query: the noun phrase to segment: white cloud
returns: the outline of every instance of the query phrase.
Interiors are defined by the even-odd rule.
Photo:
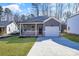
[[[12,5],[3,6],[3,9],[8,8],[14,12],[18,12],[16,11],[21,12],[20,6],[16,4],[10,4]]]

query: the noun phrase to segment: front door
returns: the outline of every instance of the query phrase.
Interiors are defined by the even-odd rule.
[[[38,32],[38,36],[43,35],[43,24],[38,24],[37,27]]]
[[[43,35],[43,28],[41,27],[39,27],[39,35]]]

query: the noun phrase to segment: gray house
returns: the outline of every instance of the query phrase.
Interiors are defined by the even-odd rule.
[[[59,36],[61,31],[61,22],[57,19],[53,17],[41,16],[37,16],[39,17],[36,17],[29,19],[25,21],[19,22],[20,28],[20,36]]]

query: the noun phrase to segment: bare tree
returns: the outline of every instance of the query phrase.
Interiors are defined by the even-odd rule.
[[[75,11],[74,9],[75,13],[78,13],[79,3],[74,3],[74,7]]]
[[[21,16],[21,20],[24,21],[26,17],[24,14],[22,15]]]
[[[20,17],[18,13],[14,14],[14,21],[20,21]]]
[[[37,3],[32,3],[32,7],[36,9],[36,15],[39,16],[39,4]]]
[[[5,8],[5,11],[4,12],[7,17],[7,19],[6,17],[7,21],[12,21],[11,17],[12,13],[10,9],[9,8]]]
[[[63,6],[63,4],[61,2],[59,5],[59,18],[62,18]]]
[[[1,16],[3,12],[3,9],[1,5],[0,8],[0,19],[1,21]]]

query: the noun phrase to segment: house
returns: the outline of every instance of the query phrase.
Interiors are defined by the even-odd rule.
[[[6,15],[4,11],[1,16],[0,21],[13,21],[14,19],[14,15],[10,14],[7,15],[7,13]]]
[[[18,26],[17,26],[15,22],[11,21],[10,22],[6,21],[0,21],[0,36],[6,35],[19,32]]]
[[[67,21],[67,33],[69,33],[79,35],[79,14],[78,14],[71,16]]]
[[[61,31],[61,22],[57,19],[53,17],[41,16],[37,16],[39,17],[34,17],[25,21],[23,21],[19,23],[20,27],[20,36],[59,36]]]

